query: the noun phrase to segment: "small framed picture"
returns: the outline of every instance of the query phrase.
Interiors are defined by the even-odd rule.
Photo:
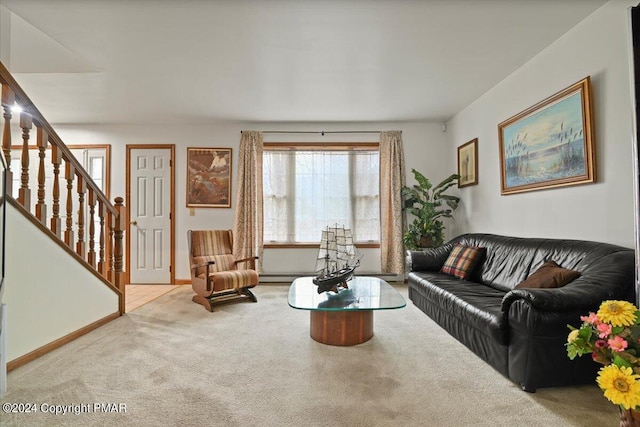
[[[477,146],[478,142],[478,138],[476,138],[458,147],[458,174],[460,177],[458,183],[459,188],[478,184],[478,150]]]
[[[187,151],[187,173],[186,206],[204,208],[227,208],[231,207],[232,148],[195,148],[189,147]]]

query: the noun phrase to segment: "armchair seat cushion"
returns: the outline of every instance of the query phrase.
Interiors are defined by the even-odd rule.
[[[209,280],[213,287],[214,292],[233,289],[238,289],[256,286],[259,282],[259,276],[255,270],[231,270],[227,271],[210,273]],[[198,277],[204,278],[205,274],[202,274]]]
[[[207,263],[212,261],[215,263],[209,266],[209,271],[214,272],[233,270],[238,269],[234,261],[233,255],[229,254],[222,254],[224,255],[194,256],[192,257],[192,261],[195,265],[199,265],[196,270],[196,275],[203,277],[206,273],[207,269]]]

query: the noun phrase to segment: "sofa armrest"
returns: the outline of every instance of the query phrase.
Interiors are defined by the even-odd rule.
[[[429,248],[419,251],[415,251],[407,250],[406,263],[407,271],[439,271],[447,259],[453,246],[452,244],[447,244],[442,246],[434,248]]]
[[[502,310],[506,313],[513,302],[520,299],[526,300],[535,309],[546,311],[556,311],[577,310],[588,311],[595,311],[604,300],[614,299],[635,302],[635,258],[632,251],[615,252],[605,256],[592,263],[585,268],[582,276],[561,288],[543,289],[513,289],[504,296],[502,302]]]
[[[625,299],[624,295],[615,295],[611,288],[597,283],[590,282],[586,279],[579,278],[570,284],[560,288],[542,289],[515,289],[508,292],[502,299],[502,311],[506,313],[513,302],[522,299],[529,303],[535,309],[543,311],[562,311],[577,310],[590,311],[596,310],[602,301],[609,299]]]

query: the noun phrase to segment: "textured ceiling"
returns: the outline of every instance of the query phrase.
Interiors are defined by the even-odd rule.
[[[384,1],[364,0],[342,1],[247,0],[225,1],[185,0],[177,1],[149,0],[0,0],[4,26],[10,21],[9,69],[51,123],[199,123],[223,120],[262,121],[392,121],[419,120],[444,121],[453,116],[600,7],[606,0],[466,0]]]

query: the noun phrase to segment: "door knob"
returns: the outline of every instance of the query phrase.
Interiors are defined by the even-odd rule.
[[[130,222],[131,225],[137,226],[137,221],[133,220],[135,221]]]

